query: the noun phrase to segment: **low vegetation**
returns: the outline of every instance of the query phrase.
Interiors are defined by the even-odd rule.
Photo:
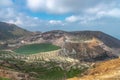
[[[65,68],[60,67],[59,65],[61,64],[62,66],[66,65],[65,66],[67,65],[65,64],[62,65],[62,63],[50,62],[45,62],[41,63],[37,62],[32,63],[28,63],[19,59],[12,58],[8,57],[9,58],[0,57],[0,66],[1,66],[5,68],[11,69],[16,71],[29,74],[30,76],[36,78],[36,80],[62,80],[76,76],[78,76],[88,68],[84,67],[82,68],[80,67],[81,68],[76,68],[72,67],[68,70]],[[8,54],[12,54],[8,52],[1,51],[1,53],[0,51],[1,55],[3,54],[7,55]]]
[[[4,78],[0,77],[0,80],[10,80],[12,79]]]

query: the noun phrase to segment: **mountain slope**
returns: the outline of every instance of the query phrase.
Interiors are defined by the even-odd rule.
[[[63,47],[64,48],[62,52],[61,51],[62,54],[65,53],[63,54],[67,53],[67,55],[71,57],[76,59],[76,58],[80,60],[81,61],[88,61],[86,62],[97,61],[105,60],[109,59],[118,58],[118,56],[114,53],[111,52],[111,48],[110,48],[100,41],[96,39],[93,38],[93,39],[82,42],[73,42],[69,41],[71,42],[66,42]]]
[[[120,40],[118,40],[118,39],[111,36],[107,34],[100,31],[77,31],[69,32],[58,30],[52,30],[54,31],[50,31],[43,33],[42,32],[42,37],[46,40],[52,39],[53,40],[57,38],[57,39],[62,37],[66,38],[63,40],[67,39],[66,40],[70,39],[68,40],[75,41],[84,41],[89,40],[95,38],[101,41],[106,45],[112,48],[120,48]]]
[[[120,80],[120,59],[114,59],[112,60],[99,63],[96,64],[95,68],[91,69],[86,72],[86,74],[84,74],[84,76],[80,78],[76,78],[78,77],[69,79],[67,80]]]
[[[0,40],[14,39],[15,39],[22,36],[26,36],[31,34],[32,33],[19,27],[13,24],[6,23],[4,22],[0,22]]]
[[[70,35],[74,36],[78,37],[78,38],[83,40],[88,39],[92,39],[94,37],[98,39],[104,43],[106,45],[113,48],[120,48],[120,40],[117,39],[111,36],[100,31],[78,31],[74,32],[70,32],[69,36]]]
[[[53,30],[55,31],[51,31],[43,33],[42,32],[42,37],[41,37],[43,41],[50,42],[50,43],[58,45],[62,47],[62,49],[60,53],[61,55],[69,57],[80,60],[81,61],[88,61],[86,62],[97,61],[106,60],[116,58],[118,58],[119,54],[118,52],[120,51],[120,40],[117,39],[109,35],[99,31],[79,31],[69,32],[57,30]]]

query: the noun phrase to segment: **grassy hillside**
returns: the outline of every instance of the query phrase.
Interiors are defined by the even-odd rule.
[[[1,66],[8,69],[24,73],[28,74],[32,77],[37,78],[34,80],[65,80],[65,78],[70,78],[76,76],[78,76],[82,73],[88,68],[84,66],[77,68],[74,67],[74,66],[67,70],[68,69],[65,69],[69,64],[64,63],[66,64],[64,64],[60,63],[64,66],[67,66],[64,68],[62,68],[57,65],[61,65],[59,63],[53,62],[37,63],[39,62],[29,63],[28,63],[22,60],[13,58],[8,57],[4,58],[5,57],[0,57],[0,66]],[[12,53],[4,51],[0,51],[0,55],[1,54],[0,56],[3,55],[3,54],[8,55],[12,54]],[[11,56],[12,57],[14,56],[11,55]]]
[[[9,24],[4,22],[0,22],[0,40],[14,39],[15,39],[22,36],[26,36],[31,34],[32,33],[28,31],[17,26],[13,24]]]
[[[60,47],[47,43],[42,43],[40,44],[35,44],[25,45],[15,49],[14,51],[17,53],[24,54],[33,54],[41,52],[46,52],[59,49]]]

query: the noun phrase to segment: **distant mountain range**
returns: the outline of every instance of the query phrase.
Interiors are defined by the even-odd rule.
[[[20,41],[16,39],[18,38],[23,36],[22,40],[25,41],[26,45],[28,43],[51,43],[58,46],[61,46],[62,50],[61,49],[60,54],[63,56],[67,56],[72,58],[77,59],[81,61],[97,61],[109,59],[116,58],[118,58],[120,49],[120,40],[117,39],[109,35],[99,31],[77,31],[69,32],[58,30],[50,31],[43,33],[37,32],[34,34],[31,32],[21,28],[13,24],[3,23],[5,22],[0,22],[0,40],[2,40],[15,39],[20,42]],[[32,35],[28,37],[23,37],[25,36],[27,36],[28,35]]]
[[[3,40],[14,39],[18,38],[22,36],[26,36],[31,34],[31,32],[21,28],[14,24],[4,23],[6,22],[0,22],[0,40]]]

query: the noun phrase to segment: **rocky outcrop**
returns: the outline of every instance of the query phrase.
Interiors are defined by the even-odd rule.
[[[77,41],[79,42],[75,41],[69,41],[68,39],[66,43],[65,41],[63,48],[61,52],[62,55],[65,55],[71,57],[75,59],[77,59],[81,61],[89,62],[100,61],[111,59],[118,58],[118,56],[116,54],[112,53],[112,52],[111,48],[107,46],[102,42],[95,38],[94,38],[90,40],[80,41],[82,42]]]
[[[96,38],[101,41],[106,45],[112,48],[120,48],[120,40],[117,39],[111,36],[100,31],[73,31],[75,32],[71,32],[68,34],[69,36],[77,38],[79,40],[88,40],[94,38],[92,37]]]

